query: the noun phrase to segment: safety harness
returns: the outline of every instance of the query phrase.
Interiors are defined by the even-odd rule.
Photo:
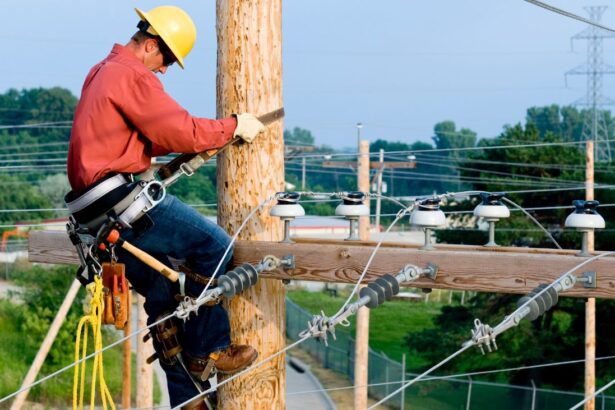
[[[100,251],[107,251],[99,248],[100,244],[104,242],[110,229],[130,229],[150,210],[162,201],[167,193],[162,182],[156,180],[135,182],[123,174],[115,174],[101,180],[79,195],[71,191],[64,198],[70,214],[67,230],[70,240],[76,248],[80,261],[81,267],[77,273],[77,277],[84,286],[93,281],[93,277],[102,273],[101,256]]]

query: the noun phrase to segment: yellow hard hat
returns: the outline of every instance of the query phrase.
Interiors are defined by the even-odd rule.
[[[174,55],[179,65],[184,68],[183,60],[190,52],[196,40],[196,28],[191,18],[185,11],[178,7],[174,6],[160,6],[150,10],[149,12],[145,12],[137,8],[135,10],[142,20],[149,24],[148,33],[159,36]]]

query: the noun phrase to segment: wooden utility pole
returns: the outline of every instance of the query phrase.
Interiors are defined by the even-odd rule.
[[[123,350],[122,391],[122,407],[125,409],[131,409],[131,374],[132,368],[131,364],[132,352],[132,347],[131,338],[127,338],[123,344]],[[126,325],[124,329],[124,336],[127,337],[132,333],[132,292],[128,290],[127,317],[128,317]]]
[[[380,229],[381,200],[382,189],[384,166],[384,149],[380,149],[379,153],[379,157],[380,169],[378,170],[377,189],[377,193],[378,195],[376,199],[376,213],[375,222],[376,230],[379,231]]]
[[[136,385],[136,408],[153,408],[153,365],[147,364],[146,359],[154,353],[153,345],[151,338],[146,342],[142,341],[143,333],[138,335],[136,366],[137,370]],[[137,295],[137,328],[140,329],[147,327],[147,315],[144,308],[145,297]]]
[[[216,0],[218,52],[217,81],[217,117],[222,118],[235,113],[248,112],[261,115],[282,107],[282,59],[281,0]],[[284,188],[284,157],[283,124],[279,121],[274,123],[250,145],[244,144],[234,146],[218,157],[218,222],[229,233],[234,234],[247,216],[261,201]],[[251,344],[258,350],[259,360],[267,358],[285,348],[285,313],[284,286],[280,281],[261,279],[256,285],[228,303],[232,339],[234,343]],[[285,409],[285,355],[280,355],[247,374],[225,385],[219,390],[219,405],[221,409]],[[252,218],[239,237],[243,239],[277,241],[282,239],[282,229],[278,220],[261,211]]]
[[[31,366],[22,383],[22,388],[30,385],[35,382],[36,378],[55,339],[81,286],[79,281],[75,279],[72,283],[53,321],[50,326],[48,331]],[[30,390],[26,390],[17,395],[10,409],[15,410],[21,409]]]
[[[302,182],[301,187],[302,185],[302,190],[305,190],[306,188],[306,159],[304,156],[302,159]]]
[[[369,144],[369,140],[361,140],[359,144],[359,152],[357,172],[357,183],[358,191],[369,193],[370,191],[370,167]],[[359,218],[359,237],[363,240],[370,240],[370,235],[369,229],[370,227],[370,216],[365,216]],[[370,209],[370,200],[366,199],[365,204]]]
[[[591,396],[595,391],[595,370],[596,330],[595,307],[596,301],[593,297],[587,299],[585,313],[585,320],[586,324],[585,335],[585,396]],[[586,140],[586,200],[594,200],[594,140]],[[588,252],[593,252],[595,246],[593,230],[588,232],[587,247]],[[586,410],[595,410],[595,399],[591,399],[585,405]]]
[[[354,394],[354,409],[359,410],[367,408],[367,401],[368,391],[367,387],[368,381],[369,331],[369,308],[363,307],[358,310],[356,321],[355,350],[354,383],[355,387]],[[358,172],[358,191],[369,193],[370,187],[370,180],[369,175],[370,169],[369,140],[360,140],[359,145]],[[370,217],[360,217],[359,226],[359,236],[362,241],[366,241],[370,239]],[[370,209],[370,202],[368,198],[365,203]]]

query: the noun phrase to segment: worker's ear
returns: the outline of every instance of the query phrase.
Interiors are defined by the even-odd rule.
[[[158,50],[158,44],[156,40],[154,39],[146,39],[145,42],[145,51],[148,53],[150,53]]]

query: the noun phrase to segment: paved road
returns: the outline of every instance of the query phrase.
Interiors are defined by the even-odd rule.
[[[301,410],[306,409],[321,410],[332,410],[336,409],[335,405],[327,393],[323,391],[311,393],[299,394],[292,394],[293,392],[314,391],[321,390],[324,388],[310,370],[308,366],[296,358],[287,358],[286,375],[287,388],[286,407],[287,410]]]
[[[6,281],[4,280],[0,280],[0,299],[4,299],[9,297],[10,293],[14,292],[18,292],[22,290],[20,287],[14,285],[13,282]]]

